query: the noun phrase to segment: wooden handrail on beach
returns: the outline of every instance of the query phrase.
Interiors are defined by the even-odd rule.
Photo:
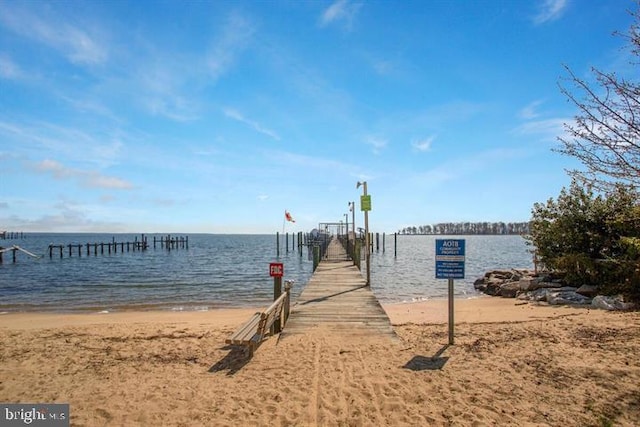
[[[290,293],[288,289],[268,307],[265,311],[256,313],[245,323],[238,328],[230,337],[226,339],[226,343],[232,345],[242,346],[248,349],[251,357],[255,351],[259,346],[263,340],[271,331],[271,327],[277,322],[285,323],[288,316],[288,308],[290,304]]]

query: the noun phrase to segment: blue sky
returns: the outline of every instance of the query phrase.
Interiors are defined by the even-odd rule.
[[[528,221],[533,203],[555,197],[569,181],[563,169],[576,167],[575,161],[550,151],[577,110],[558,91],[566,64],[579,76],[590,80],[590,67],[623,72],[630,58],[622,39],[611,34],[628,30],[635,2],[623,0],[459,1],[153,1],[0,1],[0,229],[26,231],[271,233],[282,230],[285,208],[297,220],[286,231],[307,231],[321,222],[340,222],[352,200],[358,204],[356,223],[362,225],[357,181],[367,181],[372,200],[370,229],[390,233],[407,226],[449,221]]]

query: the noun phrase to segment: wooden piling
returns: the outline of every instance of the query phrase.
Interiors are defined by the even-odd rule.
[[[315,271],[320,261],[320,246],[316,244],[314,244],[313,247],[313,271]]]
[[[106,245],[108,254],[117,254],[119,249],[124,254],[126,248],[126,252],[141,250],[146,250],[148,247],[147,239],[143,234],[140,242],[137,237],[133,241],[126,241],[116,242],[114,236],[111,242],[77,243],[71,243],[64,245],[59,245],[49,244],[48,248],[49,252],[49,257],[53,259],[53,253],[54,249],[59,248],[60,258],[64,258],[64,251],[65,245],[68,256],[72,257],[77,247],[77,256],[81,258],[86,250],[86,256],[90,256],[92,246],[94,255],[98,256],[98,246],[100,246],[100,254],[104,255]],[[170,235],[160,238],[161,247],[169,250],[174,249],[188,249],[188,236],[180,236],[172,237]],[[154,249],[157,240],[154,236]]]
[[[394,233],[394,257],[397,257],[397,233],[398,232]]]
[[[285,326],[290,314],[290,301],[291,295],[292,281],[287,280],[286,282],[285,280],[285,292],[287,293],[287,297],[285,299],[283,314],[284,320],[283,318],[283,323]]]
[[[275,301],[281,296],[282,292],[282,277],[274,277],[274,301]],[[272,334],[276,334],[281,332],[281,318],[279,323],[278,321],[277,321],[272,324],[271,330]]]

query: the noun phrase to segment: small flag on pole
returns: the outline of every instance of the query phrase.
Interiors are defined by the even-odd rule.
[[[289,212],[285,210],[285,219],[290,222],[295,222],[295,221]]]

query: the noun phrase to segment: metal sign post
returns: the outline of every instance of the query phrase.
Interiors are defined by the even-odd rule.
[[[371,267],[370,258],[370,241],[368,219],[368,212],[372,210],[371,207],[371,195],[367,195],[367,182],[365,181],[363,182],[358,182],[356,188],[359,188],[362,184],[363,188],[363,195],[360,197],[361,209],[364,213],[365,227],[366,263],[367,270],[366,277],[366,285],[370,287],[370,265]]]
[[[465,275],[465,239],[436,239],[436,254],[435,258],[436,268],[436,279],[448,279],[448,295],[449,317],[449,344],[454,345],[454,279],[464,279]]]

